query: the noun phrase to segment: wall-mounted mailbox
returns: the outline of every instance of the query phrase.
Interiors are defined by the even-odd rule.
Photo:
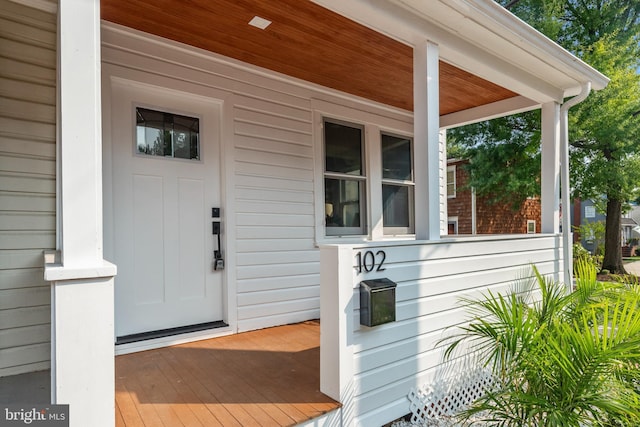
[[[360,324],[369,327],[380,325],[385,323],[394,322],[396,318],[396,306],[395,295],[396,283],[386,278],[366,280],[360,283]]]

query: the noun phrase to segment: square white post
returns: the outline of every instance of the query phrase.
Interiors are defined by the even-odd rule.
[[[415,228],[416,240],[438,240],[440,236],[440,163],[439,136],[439,49],[437,44],[425,40],[414,45],[413,68],[414,88],[413,92],[414,104],[414,160],[415,182]]]
[[[58,51],[58,128],[59,142],[58,146],[59,168],[59,221],[62,229],[61,242],[63,264],[68,267],[90,264],[102,259],[102,226],[101,107],[100,58],[100,0],[60,0],[58,8],[58,30],[59,34]]]
[[[560,105],[554,101],[543,105],[541,117],[542,138],[541,187],[541,233],[559,233],[560,215]],[[568,215],[570,207],[565,207],[565,211]]]
[[[111,426],[115,425],[114,334],[114,311],[113,278],[116,272],[115,266],[103,260],[102,243],[102,167],[101,148],[100,9],[99,0],[59,0],[58,5],[58,226],[58,258],[45,260],[45,280],[52,282],[51,353],[52,403],[70,404],[70,425],[74,427],[87,426]]]
[[[344,245],[327,245],[320,248],[321,281],[320,296],[320,391],[342,404],[342,426],[352,425],[354,388],[353,332],[354,328],[354,267],[353,247]]]

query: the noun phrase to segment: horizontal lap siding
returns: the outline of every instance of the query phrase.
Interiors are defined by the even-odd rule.
[[[48,368],[50,351],[50,288],[43,279],[43,250],[55,248],[55,197],[56,73],[56,16],[5,0],[0,0],[0,376],[8,375]]]
[[[235,159],[234,192],[236,235],[238,330],[247,330],[319,317],[319,253],[314,244],[313,152],[311,111],[308,102],[280,95],[277,101],[245,96],[235,97],[234,120]]]
[[[408,245],[395,247],[365,248],[376,251],[381,249],[386,251],[385,271],[376,274],[369,272],[365,278],[388,277],[396,282],[396,322],[369,329],[359,327],[359,301],[357,288],[354,292],[355,311],[353,344],[355,373],[354,390],[360,425],[376,425],[394,413],[400,416],[408,411],[407,395],[410,389],[427,382],[442,370],[442,348],[438,343],[447,328],[463,322],[468,319],[461,298],[477,298],[488,291],[502,292],[512,289],[523,290],[527,278],[532,278],[531,265],[536,265],[542,274],[558,278],[561,271],[559,240],[555,237],[543,237],[531,239],[456,241],[422,245]],[[354,283],[359,283],[365,276],[356,277]]]

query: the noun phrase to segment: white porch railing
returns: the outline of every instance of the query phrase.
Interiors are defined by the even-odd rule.
[[[466,314],[460,298],[476,298],[490,288],[494,293],[508,290],[515,280],[531,273],[531,265],[535,263],[541,274],[560,280],[563,272],[561,235],[539,235],[532,236],[494,236],[445,239],[433,242],[406,241],[400,242],[383,242],[349,245],[321,245],[321,391],[342,403],[342,426],[361,426],[382,425],[410,412],[409,391],[425,385],[433,384],[442,367],[442,347],[437,345],[445,329],[463,322]],[[368,328],[360,325],[359,286],[361,281],[385,277],[396,283],[396,321]]]

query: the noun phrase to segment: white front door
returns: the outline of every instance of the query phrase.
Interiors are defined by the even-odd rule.
[[[212,208],[220,208],[220,166],[219,161],[220,127],[220,106],[214,100],[174,91],[116,81],[112,86],[112,115],[114,255],[118,270],[115,286],[116,337],[223,320],[223,271],[214,269],[213,256],[219,240],[212,233],[212,222],[221,218],[212,218]]]

